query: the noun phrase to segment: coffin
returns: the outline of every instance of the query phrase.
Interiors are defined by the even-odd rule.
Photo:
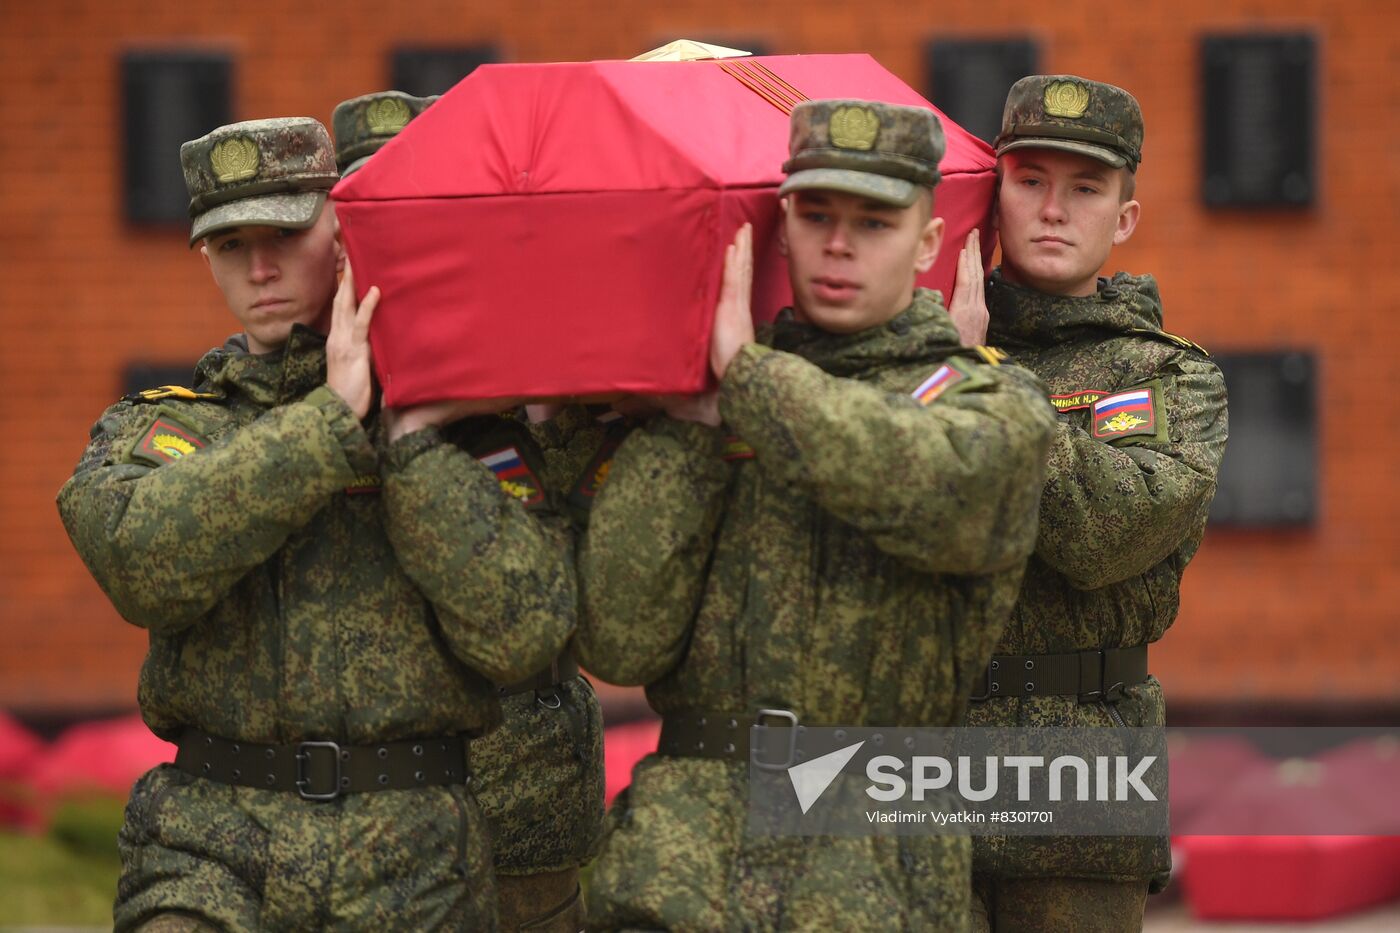
[[[852,97],[931,107],[922,97],[866,54],[756,57],[718,61],[507,64],[480,66],[332,191],[359,291],[378,284],[384,294],[371,330],[372,350],[386,405],[394,407],[448,398],[694,392],[708,385],[707,344],[726,244],[745,220],[755,227],[755,318],[767,321],[790,300],[785,265],[775,246],[778,186],[787,151],[790,108],[802,98]],[[988,220],[995,164],[989,147],[943,117],[948,143],[935,209],[948,226],[942,256],[920,284],[951,291],[958,245],[973,227],[982,229],[984,257],[993,252]]]

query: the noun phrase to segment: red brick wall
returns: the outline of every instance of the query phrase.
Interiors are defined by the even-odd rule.
[[[1135,4],[971,2],[912,5],[902,0],[808,0],[804,2],[523,0],[507,4],[342,0],[315,20],[309,8],[258,0],[215,5],[51,1],[0,6],[0,328],[0,517],[1,706],[55,709],[131,702],[145,637],[119,620],[74,555],[57,519],[52,498],[72,468],[92,420],[119,390],[121,366],[130,359],[191,360],[224,337],[232,322],[181,234],[140,232],[121,220],[119,54],[132,47],[215,47],[234,55],[236,119],[309,113],[327,121],[336,101],[386,85],[388,51],[397,44],[496,42],[506,60],[537,61],[627,57],[676,36],[762,40],[772,52],[866,51],[922,89],[926,39],[1029,33],[1041,43],[1043,66],[1109,80],[1135,91],[1148,118],[1146,157],[1139,184],[1144,222],[1113,264],[1159,275],[1171,328],[1216,349],[1311,347],[1321,359],[1320,520],[1312,530],[1281,534],[1212,532],[1187,578],[1182,615],[1153,662],[1175,698],[1400,700],[1400,586],[1399,433],[1389,423],[1388,385],[1400,355],[1400,286],[1392,212],[1400,200],[1400,80],[1400,6],[1357,0],[1154,0]],[[1197,38],[1203,31],[1263,27],[1311,29],[1320,47],[1320,195],[1314,209],[1297,214],[1209,213],[1199,208]]]

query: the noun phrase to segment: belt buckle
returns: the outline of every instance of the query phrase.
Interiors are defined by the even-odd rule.
[[[341,793],[341,748],[335,741],[307,741],[299,743],[295,755],[296,763],[296,778],[295,785],[299,794],[303,799],[319,801],[329,801],[338,798]],[[312,793],[307,789],[310,781],[306,774],[306,763],[310,758],[310,749],[325,749],[331,751],[335,768],[332,790],[328,793]]]
[[[1106,673],[1106,655],[1104,649],[1093,649],[1092,653],[1096,654],[1098,663],[1097,682],[1099,689],[1079,694],[1077,700],[1081,703],[1087,703],[1107,700],[1107,691],[1103,690]],[[1080,656],[1090,652],[1080,652]]]
[[[759,761],[757,747],[751,747],[751,763],[760,770],[769,771],[784,771],[791,767],[795,762],[799,718],[789,709],[760,709],[755,716],[753,725],[768,728],[763,721],[767,718],[774,718],[787,720],[790,733],[785,761],[778,763]]]

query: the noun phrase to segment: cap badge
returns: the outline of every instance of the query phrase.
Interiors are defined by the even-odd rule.
[[[830,134],[832,143],[838,148],[861,150],[869,150],[873,148],[881,125],[878,117],[871,109],[864,107],[846,106],[835,109],[830,119]]]
[[[251,178],[257,174],[260,163],[259,149],[254,141],[245,135],[226,139],[215,145],[211,151],[210,162],[219,183],[237,182]]]
[[[373,135],[394,135],[406,126],[411,117],[409,109],[404,102],[396,98],[386,97],[373,101],[366,106],[365,115],[368,126]]]
[[[1049,84],[1044,91],[1044,108],[1046,113],[1051,116],[1075,119],[1082,118],[1087,109],[1089,101],[1089,90],[1085,85],[1070,81],[1056,81]]]

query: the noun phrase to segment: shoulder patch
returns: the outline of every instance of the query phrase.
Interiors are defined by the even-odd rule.
[[[1060,394],[1053,394],[1048,397],[1053,407],[1059,412],[1090,408],[1097,401],[1110,394],[1107,390],[1083,389],[1075,392]]]
[[[950,388],[966,378],[966,374],[946,362],[937,369],[912,392],[911,396],[922,405],[926,406],[932,403]]]
[[[208,440],[167,409],[163,408],[158,409],[148,425],[138,436],[128,455],[128,460],[142,462],[157,467],[193,454],[208,445]]]
[[[564,503],[577,524],[586,526],[594,501],[608,478],[616,451],[632,430],[632,424],[623,416],[611,408],[594,416],[594,422],[605,430],[597,449],[589,459],[581,472],[575,479]]]
[[[528,465],[517,447],[510,445],[479,457],[479,461],[494,473],[501,489],[506,495],[519,501],[527,507],[537,505],[544,501],[543,486]]]
[[[724,442],[723,459],[728,462],[732,462],[740,460],[750,460],[755,458],[755,450],[737,435],[726,435]]]
[[[186,400],[203,400],[223,398],[223,393],[217,392],[198,392],[188,388],[172,385],[167,385],[156,388],[139,391],[123,397],[123,401],[142,402],[153,402],[171,398]]]
[[[577,479],[575,486],[570,498],[580,497],[589,502],[595,498],[605,483],[610,470],[613,457],[627,432],[610,432],[605,435],[596,452]]]
[[[1102,397],[1093,403],[1092,436],[1105,441],[1144,435],[1165,439],[1166,426],[1162,403],[1160,381],[1155,381]]]
[[[343,492],[347,495],[378,495],[382,489],[382,479],[376,474],[365,474],[356,477],[353,484],[344,488]]]
[[[941,397],[977,389],[990,384],[993,380],[984,373],[976,363],[960,357],[953,356],[948,358],[909,395],[922,405],[928,406]]]

